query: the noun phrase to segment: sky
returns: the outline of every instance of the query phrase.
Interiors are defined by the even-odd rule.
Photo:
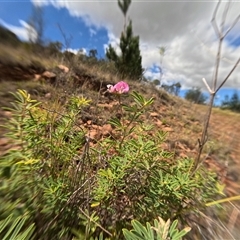
[[[212,15],[218,1],[194,0],[174,0],[132,0],[127,17],[132,20],[134,34],[140,36],[140,47],[142,58],[142,64],[145,71],[145,77],[158,80],[160,75],[158,65],[162,66],[163,72],[162,81],[167,84],[181,82],[182,89],[181,96],[190,87],[200,87],[204,93],[208,91],[202,81],[204,77],[210,86],[212,86],[218,43],[218,38],[211,23]],[[121,32],[124,24],[124,18],[119,8],[116,0],[4,0],[0,0],[0,24],[11,30],[22,40],[28,40],[27,23],[31,16],[33,4],[42,6],[44,14],[44,41],[60,41],[75,53],[82,48],[87,54],[90,49],[97,49],[99,58],[104,58],[106,49],[110,43],[117,49]],[[217,86],[223,81],[240,56],[240,20],[223,40],[219,76]],[[232,94],[235,90],[240,92],[240,65],[235,71],[218,94],[218,103],[227,94]],[[225,23],[225,32],[239,15],[240,1],[231,1]],[[221,29],[221,21],[227,1],[222,1],[216,19],[217,24]],[[165,47],[166,51],[163,57],[159,54],[159,47]],[[68,39],[68,44],[66,44],[61,30]]]

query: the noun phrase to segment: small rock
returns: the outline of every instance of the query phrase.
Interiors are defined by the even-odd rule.
[[[111,107],[110,105],[106,103],[107,104],[103,104],[99,103],[97,106],[102,108],[107,109]]]
[[[182,152],[178,155],[182,158],[188,158],[188,154],[187,156],[186,154]]]
[[[41,79],[41,75],[39,74],[35,74],[34,77],[34,81],[39,81]]]
[[[56,74],[48,71],[45,71],[42,75],[43,78],[50,79],[56,78]]]
[[[94,129],[101,129],[101,126],[94,124],[93,124],[90,126]]]
[[[50,99],[51,97],[51,93],[46,93],[45,96],[46,99]]]
[[[112,132],[113,129],[112,128],[110,124],[106,124],[102,126],[102,133],[104,136],[107,135]]]
[[[8,144],[9,143],[9,139],[5,138],[1,138],[0,141],[0,146],[4,146]]]
[[[12,117],[12,112],[8,111],[3,111],[3,116],[8,118]]]
[[[98,140],[99,138],[99,131],[98,131],[94,129],[93,129],[91,130],[90,130],[86,136],[87,137],[88,137],[93,140]]]
[[[169,127],[165,127],[164,129],[163,127],[163,131],[169,132],[173,132],[174,130],[173,129]]]
[[[159,116],[159,114],[155,112],[151,113],[150,114],[151,117],[155,117]]]
[[[163,122],[159,120],[157,120],[156,123],[157,126],[159,126],[163,125]]]
[[[68,73],[69,72],[69,68],[63,65],[58,65],[58,68],[64,72],[64,73]]]

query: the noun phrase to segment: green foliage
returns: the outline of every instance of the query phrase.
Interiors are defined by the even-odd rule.
[[[216,192],[216,182],[213,175],[202,167],[192,177],[191,172],[193,164],[193,159],[174,159],[172,153],[162,149],[162,144],[166,138],[166,133],[161,131],[155,131],[152,126],[145,122],[143,116],[153,102],[153,98],[147,99],[135,91],[131,92],[132,103],[128,105],[121,104],[116,111],[120,111],[123,117],[121,119],[114,117],[108,121],[114,129],[113,136],[100,140],[91,147],[90,143],[83,126],[79,125],[78,120],[83,108],[91,103],[83,97],[70,96],[66,104],[62,106],[56,102],[52,108],[36,101],[23,89],[14,94],[16,100],[10,110],[13,115],[7,125],[9,137],[17,144],[17,148],[4,155],[0,162],[0,199],[1,203],[0,216],[0,221],[7,222],[7,227],[4,233],[15,231],[15,226],[19,226],[16,234],[20,236],[32,232],[31,239],[123,239],[122,228],[131,229],[131,220],[135,219],[134,226],[140,226],[137,221],[153,223],[153,233],[162,234],[158,228],[159,224],[164,225],[152,220],[160,216],[165,219],[177,219],[184,223],[185,216],[194,211],[204,208],[206,202],[211,202]],[[168,221],[163,229],[169,230],[169,237],[180,236],[176,229],[176,222],[168,229]],[[11,220],[7,217],[11,215]]]
[[[154,100],[152,99],[147,100],[134,91],[131,95],[135,103],[130,106],[123,105],[123,110],[130,113],[126,119],[120,119],[114,118],[109,121],[115,128],[118,133],[119,142],[111,139],[106,139],[100,142],[99,145],[94,147],[96,154],[94,158],[101,156],[103,161],[98,165],[97,178],[97,183],[94,189],[93,201],[92,206],[100,217],[101,223],[106,228],[111,230],[117,239],[121,239],[121,229],[125,227],[129,228],[129,220],[134,219],[140,221],[151,221],[159,216],[164,218],[179,219],[183,220],[185,215],[200,208],[204,208],[204,203],[215,194],[215,184],[214,175],[205,172],[203,168],[193,176],[191,174],[193,163],[193,159],[181,159],[173,160],[173,154],[162,149],[161,144],[165,141],[166,133],[156,130],[150,139],[148,134],[152,129],[152,127],[144,123],[141,117]],[[193,202],[190,204],[185,204],[188,202]]]
[[[131,230],[123,229],[123,233],[126,240],[146,240],[144,239],[153,240],[163,240],[167,239],[172,240],[179,240],[191,230],[191,228],[187,227],[183,229],[183,230],[179,232],[177,228],[178,221],[176,220],[170,225],[170,219],[166,222],[161,218],[159,216],[158,220],[154,219],[154,226],[152,226],[147,221],[146,226],[146,227],[142,225],[139,221],[135,220],[132,221],[133,230]]]
[[[18,46],[21,42],[15,34],[9,30],[4,27],[0,25],[0,41],[1,43],[11,45],[16,47],[17,44]]]
[[[1,159],[0,170],[2,176],[0,198],[2,208],[0,212],[1,219],[4,219],[14,211],[16,218],[22,214],[27,212],[28,218],[27,228],[33,223],[35,224],[34,239],[46,239],[46,237],[56,239],[66,239],[72,235],[71,229],[75,227],[80,228],[82,222],[77,220],[80,214],[78,209],[84,206],[86,199],[89,185],[85,183],[87,177],[90,184],[91,180],[91,174],[86,175],[88,164],[86,152],[79,156],[79,149],[83,147],[87,151],[87,144],[85,144],[85,134],[81,127],[76,125],[76,118],[82,107],[86,106],[89,101],[83,98],[79,98],[72,96],[65,107],[60,114],[53,110],[46,110],[43,104],[31,99],[30,95],[25,91],[20,90],[14,95],[16,99],[11,109],[13,116],[7,125],[9,131],[8,136],[14,140],[18,145],[17,149],[11,151]],[[80,166],[77,162],[83,162]]]
[[[230,99],[229,98],[228,96],[225,96],[225,100],[222,103],[221,108],[226,109],[232,110],[233,111],[240,112],[240,101],[239,96],[237,92],[234,92]]]
[[[170,85],[164,84],[161,85],[161,87],[166,91],[171,94],[175,94],[173,95],[178,96],[181,88],[181,83],[179,82],[171,84]]]
[[[73,62],[75,55],[75,54],[71,52],[66,50],[66,51],[63,52],[63,54],[64,58],[70,62]]]
[[[31,239],[32,236],[34,231],[34,224],[32,224],[25,229],[24,226],[25,223],[28,217],[26,216],[20,216],[16,218],[13,217],[13,214],[12,214],[7,217],[4,220],[0,221],[0,236],[2,240],[16,240],[14,239],[22,240],[26,240]]]
[[[155,79],[153,80],[153,84],[157,86],[158,84],[159,86],[161,82],[159,81],[161,80]]]
[[[30,17],[28,21],[28,23],[30,26],[31,27],[27,28],[28,34],[29,39],[31,43],[35,43],[36,44],[35,47],[40,47],[44,45],[44,41],[43,37],[44,33],[44,12],[43,7],[42,7],[39,5],[33,5],[32,8],[32,12]]]
[[[189,89],[185,94],[185,99],[186,99],[192,102],[199,104],[204,104],[207,99],[207,97],[201,92],[200,88],[191,88],[193,89]]]
[[[132,22],[131,20],[126,28],[124,23],[124,30],[121,35],[120,40],[120,45],[119,45],[121,52],[120,56],[118,56],[115,49],[110,44],[109,47],[106,52],[106,56],[109,60],[114,62],[116,68],[119,72],[120,73],[122,78],[126,78],[127,77],[133,80],[140,80],[142,76],[143,71],[142,66],[142,58],[140,53],[139,42],[139,36],[134,36],[133,33],[132,26]],[[125,0],[122,2],[118,1],[119,6],[121,9],[125,17],[129,6],[131,2],[132,1]]]
[[[121,0],[123,1],[118,0],[118,3],[119,7],[123,13],[124,15],[125,16],[126,16],[128,9],[131,3],[131,0]]]
[[[89,57],[92,58],[96,59],[98,54],[97,49],[90,49],[89,52]]]
[[[57,42],[51,42],[45,47],[45,51],[48,55],[53,56],[55,56],[60,55],[63,45],[61,42],[55,41]]]

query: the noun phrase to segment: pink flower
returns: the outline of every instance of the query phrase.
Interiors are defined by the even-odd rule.
[[[122,81],[119,82],[113,86],[114,85],[107,85],[108,90],[110,93],[114,93],[118,94],[127,93],[129,90],[129,86],[126,82]]]

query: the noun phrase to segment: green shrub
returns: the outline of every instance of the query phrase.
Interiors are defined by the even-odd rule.
[[[20,45],[21,42],[16,35],[17,34],[15,34],[8,29],[1,25],[0,26],[0,43],[1,43],[14,46],[15,47],[16,45]]]
[[[13,117],[9,122],[7,126],[9,130],[8,136],[15,140],[18,145],[18,149],[11,151],[1,159],[1,169],[2,175],[0,196],[3,207],[0,211],[1,218],[5,217],[13,211],[12,207],[17,203],[18,207],[14,210],[16,218],[23,213],[28,214],[30,223],[35,223],[34,239],[56,239],[67,238],[72,235],[71,230],[79,216],[78,208],[86,201],[86,188],[81,186],[86,181],[87,161],[79,167],[76,166],[76,160],[80,161],[84,161],[85,156],[79,156],[78,151],[80,147],[84,146],[84,131],[76,127],[76,117],[82,107],[88,104],[88,100],[71,97],[64,111],[60,115],[55,111],[50,112],[46,110],[37,102],[31,99],[29,94],[20,90],[15,94],[16,100],[12,107]],[[7,209],[3,208],[8,205]]]
[[[185,94],[185,99],[186,99],[195,103],[200,104],[204,104],[206,101],[208,97],[202,93],[200,88],[191,88],[193,89],[189,89]]]
[[[26,216],[23,230],[18,233],[23,235],[25,230],[34,225],[32,239],[123,239],[122,228],[131,229],[131,220],[154,224],[153,220],[160,216],[164,219],[179,220],[181,224],[185,224],[185,217],[190,213],[203,209],[216,193],[214,175],[202,167],[192,176],[193,159],[186,158],[174,160],[171,153],[162,149],[161,144],[165,141],[166,133],[154,130],[153,126],[147,124],[142,117],[152,103],[153,99],[146,100],[144,97],[133,91],[130,95],[133,100],[132,104],[128,105],[121,104],[121,96],[119,95],[119,106],[116,110],[116,117],[119,113],[123,118],[112,118],[108,120],[114,129],[112,135],[90,146],[91,140],[86,135],[86,129],[78,123],[78,119],[81,114],[81,109],[90,104],[89,100],[80,97],[70,96],[65,106],[56,103],[54,107],[50,108],[32,99],[26,91],[20,90],[14,95],[16,99],[11,110],[13,114],[12,118],[8,123],[8,137],[12,138],[18,145],[16,149],[3,156],[0,163],[1,178],[0,183],[0,199],[1,203],[0,220],[5,220],[9,215],[13,216],[7,231],[11,229],[11,225],[21,216]],[[4,233],[0,233],[0,237],[4,238]]]
[[[224,109],[228,109],[236,112],[240,112],[240,101],[239,96],[237,92],[238,91],[234,92],[230,99],[229,99],[229,95],[225,96],[225,100],[223,102],[222,100],[221,108]]]

